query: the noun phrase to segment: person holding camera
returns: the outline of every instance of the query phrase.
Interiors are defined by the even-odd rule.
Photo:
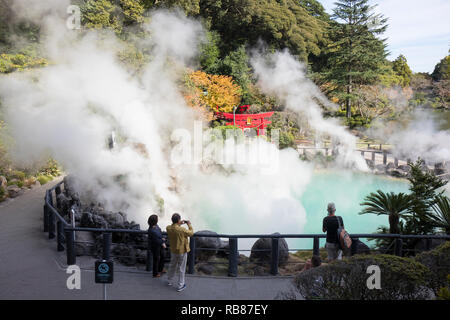
[[[172,281],[176,273],[178,277],[177,289],[178,293],[186,288],[185,279],[185,272],[187,260],[187,255],[190,250],[189,241],[189,237],[193,236],[194,232],[193,228],[189,220],[181,220],[181,216],[177,213],[174,213],[171,218],[172,224],[166,228],[170,245],[171,259],[168,275],[168,285],[172,285]],[[183,223],[187,225],[188,229],[182,227]]]

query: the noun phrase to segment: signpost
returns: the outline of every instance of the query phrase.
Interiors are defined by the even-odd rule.
[[[113,268],[114,266],[112,261],[104,260],[97,260],[95,263],[95,283],[99,283],[103,284],[103,300],[107,300],[106,289],[106,284],[114,283],[113,282]]]

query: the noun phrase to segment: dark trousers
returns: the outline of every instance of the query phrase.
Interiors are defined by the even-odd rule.
[[[163,271],[164,265],[164,251],[162,247],[160,246],[156,247],[153,247],[151,248],[153,260],[153,276],[155,276],[159,273]]]

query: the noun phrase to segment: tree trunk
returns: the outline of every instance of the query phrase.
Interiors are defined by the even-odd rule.
[[[389,232],[392,234],[398,234],[400,233],[399,226],[399,216],[395,214],[390,214],[389,217],[389,223],[390,227]]]
[[[351,118],[351,106],[349,94],[350,95],[352,91],[352,78],[350,74],[348,77],[347,93],[346,102],[346,116],[347,118]],[[351,72],[351,68],[350,67],[349,72]]]

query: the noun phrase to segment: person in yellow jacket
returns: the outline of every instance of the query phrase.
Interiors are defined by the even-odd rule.
[[[185,272],[187,260],[187,254],[190,250],[189,241],[189,237],[193,236],[194,232],[190,221],[186,220],[181,220],[181,216],[177,213],[172,214],[172,225],[166,227],[170,246],[171,256],[171,260],[168,275],[168,285],[172,285],[172,281],[176,272],[178,277],[178,286],[177,291],[180,292],[186,288],[185,279]],[[183,224],[187,224],[188,229],[182,227]]]

